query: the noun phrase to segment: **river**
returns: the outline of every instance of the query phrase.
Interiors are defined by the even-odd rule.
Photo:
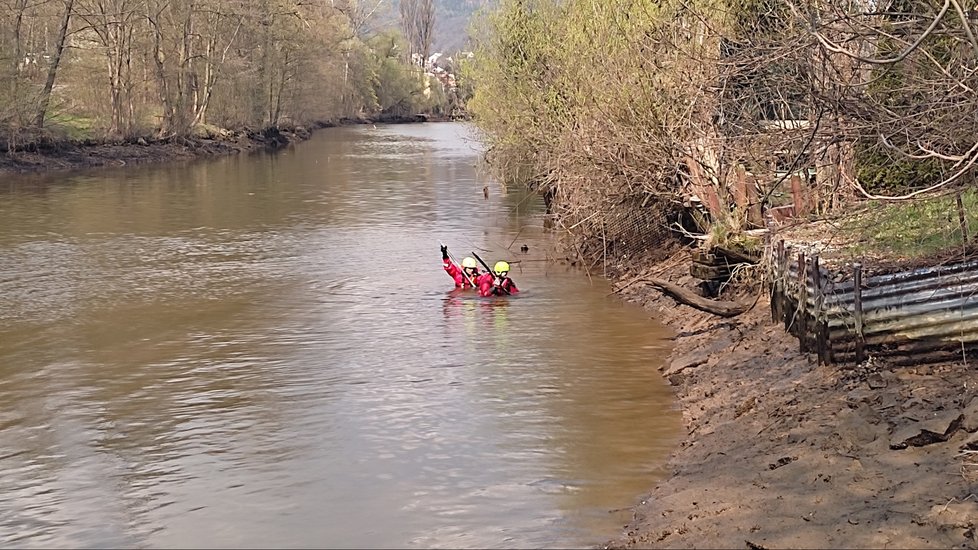
[[[479,145],[468,125],[447,123],[330,128],[284,151],[179,164],[12,177],[0,179],[0,545],[7,547],[197,547],[491,548],[588,546],[613,537],[630,517],[628,509],[665,474],[663,464],[679,438],[680,414],[657,369],[670,349],[666,331],[647,312],[612,295],[606,281],[558,261],[539,195],[503,187],[481,170]],[[507,259],[522,293],[510,298],[485,299],[455,291],[441,266],[440,241],[459,259],[475,251],[488,262]]]

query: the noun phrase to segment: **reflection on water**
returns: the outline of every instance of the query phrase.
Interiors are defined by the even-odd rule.
[[[677,435],[678,417],[656,368],[668,350],[663,331],[643,311],[609,296],[608,286],[546,260],[550,246],[538,197],[504,188],[479,173],[477,147],[462,124],[329,129],[287,152],[186,165],[24,178],[0,186],[0,414],[0,544],[20,547],[551,547],[595,544],[615,535],[627,516],[623,511],[654,483]],[[488,261],[508,259],[522,294],[489,300],[456,290],[440,266],[439,240],[459,257],[476,251]]]

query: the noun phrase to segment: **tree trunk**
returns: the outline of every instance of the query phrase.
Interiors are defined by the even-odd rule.
[[[243,17],[239,17],[235,29],[223,50],[219,62],[215,63],[212,58],[213,53],[217,46],[217,37],[218,29],[216,24],[213,32],[213,36],[208,44],[204,70],[204,82],[199,101],[195,106],[194,117],[191,126],[200,123],[206,123],[206,114],[212,95],[214,87],[217,82],[220,70],[223,67],[230,49],[236,40],[243,23]]]
[[[196,89],[196,83],[194,71],[194,50],[193,46],[194,30],[194,15],[195,5],[192,0],[186,7],[186,12],[184,16],[177,56],[176,97],[174,108],[174,130],[181,135],[189,132],[190,122],[194,118],[192,113],[194,109]]]
[[[14,45],[14,53],[12,61],[12,69],[10,85],[11,98],[20,98],[19,86],[21,77],[20,70],[20,64],[23,60],[22,28],[23,16],[26,9],[27,0],[17,0],[15,7],[16,13],[13,33]],[[14,105],[12,110],[16,121],[20,124],[22,115],[22,107],[18,105]]]
[[[107,38],[106,43],[106,60],[108,72],[110,91],[110,108],[111,110],[109,132],[111,134],[117,134],[121,133],[121,101],[120,80],[117,67],[116,60],[117,55],[113,52],[112,33],[110,28],[106,34]]]
[[[723,317],[733,317],[748,311],[754,304],[747,305],[736,302],[710,300],[697,295],[673,283],[654,277],[643,277],[640,281],[648,283],[658,288],[664,293],[680,302],[693,308]]]
[[[278,89],[275,98],[273,114],[270,120],[270,126],[276,126],[281,116],[282,100],[286,85],[290,78],[288,65],[289,63],[289,59],[288,52],[285,52],[285,56],[283,61],[282,68],[278,82]]]
[[[14,41],[14,55],[12,61],[12,67],[16,73],[23,56],[22,45],[22,39],[21,35],[22,29],[23,15],[26,8],[26,0],[17,0],[15,7],[16,13],[15,18],[13,35]]]
[[[169,81],[166,74],[165,65],[165,55],[163,51],[163,43],[162,31],[159,26],[158,20],[149,16],[149,20],[154,32],[153,54],[153,58],[156,69],[156,74],[158,86],[158,94],[163,110],[163,117],[160,124],[159,135],[162,137],[168,135],[173,131],[174,121],[174,110],[173,105],[170,99],[171,95],[170,90]]]
[[[39,128],[42,127],[46,116],[51,94],[56,78],[64,48],[68,29],[73,10],[74,0],[65,0],[65,7],[54,53],[49,67],[46,81],[41,93],[36,113],[34,119],[34,125]]]

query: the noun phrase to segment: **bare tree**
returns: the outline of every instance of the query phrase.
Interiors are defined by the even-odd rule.
[[[335,0],[333,4],[333,8],[343,14],[348,20],[352,37],[363,39],[370,23],[381,6],[387,0]]]
[[[34,117],[33,124],[37,127],[42,127],[46,116],[50,100],[51,93],[53,89],[65,47],[69,26],[73,13],[74,0],[64,0],[64,8],[61,23],[49,64],[46,80],[39,97],[37,109]]]
[[[152,54],[159,97],[163,112],[160,128],[161,135],[184,135],[198,124],[206,122],[215,87],[219,81],[230,51],[237,41],[248,14],[238,11],[237,7],[224,0],[199,0],[159,2],[155,0],[148,0],[147,20],[152,31]]]
[[[385,0],[341,0],[333,3],[333,7],[344,16],[348,23],[350,34],[340,40],[344,58],[342,98],[342,104],[348,109],[352,110],[352,97],[350,81],[350,65],[353,48],[364,39],[367,27],[379,8]]]
[[[188,135],[203,122],[232,127],[331,120],[354,113],[376,112],[376,90],[402,88],[407,75],[416,76],[403,55],[385,61],[382,73],[366,40],[370,20],[388,0],[331,0],[323,3],[304,0],[0,0],[0,119],[9,149],[41,135],[27,126],[51,128],[54,109],[70,114],[58,123],[69,132],[101,132],[114,137],[134,137],[152,129],[161,137]]]
[[[421,58],[422,67],[426,66],[432,43],[435,23],[435,10],[433,0],[400,0],[399,9],[401,27],[410,46],[412,55],[417,53]]]
[[[133,43],[140,17],[145,10],[141,0],[92,0],[77,10],[78,17],[86,22],[87,26],[94,34],[103,51],[109,86],[110,112],[110,121],[107,129],[110,134],[130,134],[134,126],[134,107],[132,93],[133,83],[132,79]]]

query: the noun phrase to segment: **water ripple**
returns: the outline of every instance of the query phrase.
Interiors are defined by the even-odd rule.
[[[22,547],[544,547],[588,545],[612,536],[619,523],[607,510],[627,507],[645,490],[670,449],[679,425],[669,391],[654,368],[669,349],[660,328],[642,311],[608,298],[608,289],[576,272],[538,260],[518,264],[504,245],[520,239],[539,252],[550,247],[539,198],[494,187],[490,200],[484,200],[474,144],[453,125],[411,125],[395,128],[335,129],[280,155],[234,158],[182,167],[112,172],[18,190],[0,202],[0,446],[0,545]],[[487,259],[511,258],[524,294],[493,301],[451,290],[436,247],[443,240],[458,254],[487,249]]]

